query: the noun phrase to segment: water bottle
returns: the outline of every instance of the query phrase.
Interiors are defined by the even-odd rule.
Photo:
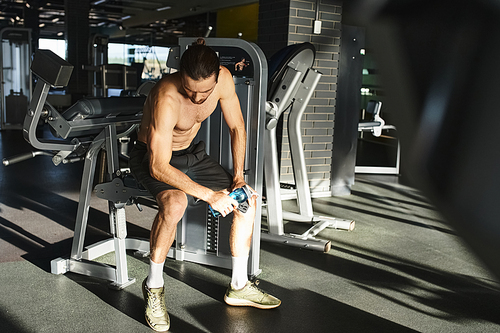
[[[246,185],[245,186],[235,189],[228,195],[232,198],[237,201],[239,205],[238,205],[237,209],[243,213],[247,211],[249,206],[248,202],[248,198],[252,195],[250,188]],[[211,206],[209,206],[213,216],[218,218],[221,214],[220,212],[213,210]]]

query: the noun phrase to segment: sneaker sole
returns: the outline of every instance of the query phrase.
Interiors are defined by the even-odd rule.
[[[281,303],[281,302],[275,305],[265,305],[246,300],[240,299],[230,298],[225,295],[224,297],[224,301],[229,305],[234,306],[248,306],[257,308],[262,309],[272,309],[278,307]]]
[[[170,325],[164,329],[159,329],[155,328],[148,318],[148,317],[145,313],[145,320],[149,327],[153,330],[157,332],[165,332],[169,330],[170,329]],[[145,279],[142,285],[142,290],[144,301],[147,302],[147,293],[145,289],[145,281],[146,281]],[[168,318],[170,319],[169,316]]]
[[[150,322],[146,314],[145,317],[147,323],[150,327],[152,329],[157,332],[165,332],[169,330],[170,326],[170,325],[165,329],[160,329],[160,330],[154,327]]]

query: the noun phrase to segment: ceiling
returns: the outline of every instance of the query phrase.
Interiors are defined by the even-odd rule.
[[[110,40],[141,44],[160,45],[172,43],[178,36],[187,36],[204,35],[209,25],[215,26],[216,11],[220,9],[253,3],[259,0],[113,0],[0,0],[0,27],[10,26],[30,27],[38,12],[39,38],[64,38],[65,24],[65,1],[86,1],[90,4],[89,23],[92,33],[102,33],[110,36]]]

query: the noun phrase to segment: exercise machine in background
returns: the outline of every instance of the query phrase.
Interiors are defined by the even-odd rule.
[[[383,132],[396,131],[396,126],[387,123],[381,116],[382,101],[370,100],[367,104],[365,111],[366,115],[371,119],[362,119],[358,124],[358,130],[360,137],[358,140],[357,159],[355,169],[355,173],[378,174],[390,174],[399,175],[400,169],[400,146],[399,139],[395,136],[382,135]],[[374,151],[376,163],[372,162],[372,164],[363,161],[361,151],[371,150]],[[371,133],[370,137],[376,140],[371,140],[364,137],[364,133]],[[365,146],[378,148],[376,149],[359,149]],[[377,165],[381,162],[388,160],[387,165]],[[394,140],[396,140],[396,149],[393,150]],[[395,154],[391,153],[395,150]]]
[[[313,45],[309,43],[290,45],[278,52],[270,61],[269,67],[270,77],[269,81],[266,108],[267,115],[265,137],[266,144],[265,167],[265,184],[267,203],[265,213],[267,215],[268,231],[261,234],[263,240],[281,243],[287,245],[319,251],[328,252],[331,246],[330,241],[314,238],[318,233],[326,228],[333,228],[347,230],[354,230],[355,221],[329,217],[315,216],[313,212],[310,190],[302,143],[300,123],[306,107],[321,77],[321,73],[312,68],[315,56],[315,50]],[[294,187],[296,191],[299,210],[299,214],[283,211],[281,199],[280,171],[279,160],[280,156],[276,137],[278,120],[289,109],[288,124],[288,134],[295,182]],[[284,229],[284,220],[312,223],[315,225],[302,234],[285,234]]]
[[[0,31],[1,41],[2,42],[0,56],[0,79],[1,83],[0,92],[0,130],[9,129],[21,129],[25,115],[28,109],[28,104],[31,97],[31,92],[32,88],[30,67],[31,55],[31,30],[24,28],[10,28],[5,28]]]
[[[48,50],[38,50],[35,54],[31,68],[38,79],[24,123],[23,136],[37,150],[8,159],[3,160],[5,166],[40,155],[52,156],[52,162],[57,165],[85,160],[75,225],[75,229],[70,256],[66,258],[58,258],[51,261],[51,271],[57,275],[70,271],[76,273],[105,279],[111,281],[114,288],[121,289],[134,282],[128,275],[126,260],[126,249],[146,247],[148,242],[130,243],[127,237],[124,205],[133,203],[127,198],[138,194],[124,188],[114,188],[121,196],[120,200],[109,201],[110,233],[114,236],[111,240],[111,251],[115,251],[116,267],[103,264],[92,260],[102,254],[92,250],[83,250],[97,158],[100,151],[105,150],[107,154],[107,181],[116,181],[121,175],[118,160],[118,138],[129,135],[141,120],[141,110],[146,97],[142,96],[121,98],[92,98],[80,100],[61,114],[46,101],[50,88],[61,88],[67,86],[73,69],[72,65]],[[47,123],[54,135],[53,139],[39,138],[36,133],[40,123]]]

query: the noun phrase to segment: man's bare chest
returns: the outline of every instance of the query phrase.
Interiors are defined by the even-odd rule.
[[[214,111],[217,106],[217,100],[206,100],[203,104],[199,105],[192,105],[186,104],[181,107],[179,120],[176,125],[176,129],[180,131],[188,131],[198,124],[202,122],[210,116]]]

